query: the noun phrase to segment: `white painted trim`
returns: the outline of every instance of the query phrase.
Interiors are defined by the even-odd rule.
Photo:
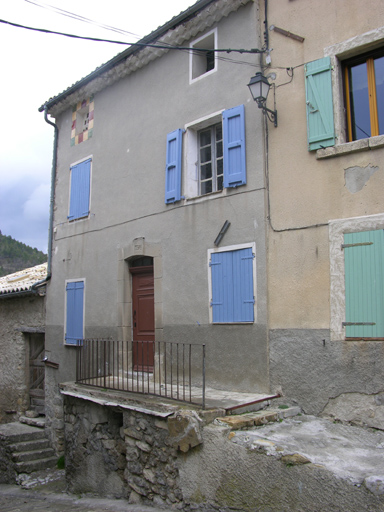
[[[65,303],[64,312],[64,323],[63,342],[64,346],[73,347],[76,345],[66,343],[65,338],[66,334],[67,320],[67,292],[66,288],[68,283],[75,282],[82,282],[84,283],[83,302],[83,331],[82,335],[84,339],[85,325],[85,311],[86,289],[86,278],[79,278],[75,279],[66,279],[65,281],[64,292],[65,297],[64,298],[64,305]]]
[[[214,36],[214,49],[218,49],[218,38],[217,27],[207,32],[202,36],[192,41],[189,46],[192,49],[189,53],[189,84],[192,84],[216,72],[218,68],[218,61],[216,53],[214,55],[214,68],[211,70],[203,73],[195,78],[192,78],[193,64],[194,56],[196,59],[196,55],[193,54],[193,50],[199,42],[207,38],[213,34]]]
[[[93,156],[92,154],[88,156],[72,163],[70,165],[70,169],[74,166],[75,166],[89,159],[91,159],[93,162]]]
[[[249,242],[251,243],[246,243],[208,249],[207,254],[208,282],[208,293],[209,323],[215,325],[223,325],[221,324],[213,324],[212,313],[212,307],[210,306],[212,299],[212,283],[211,268],[209,264],[213,253],[227,252],[250,248],[255,256],[253,259],[253,294],[255,299],[254,308],[254,319],[253,323],[257,323],[257,290],[256,267],[256,261],[257,257],[256,252],[256,242]],[[253,322],[234,322],[232,323],[226,322],[226,324],[231,325],[248,325]]]
[[[222,113],[225,109],[222,109],[184,125],[185,134],[184,135],[185,140],[183,145],[184,149],[183,162],[183,194],[185,198],[189,200],[193,198],[197,200],[204,198],[205,200],[213,195],[224,192],[222,191],[202,196],[198,194],[199,177],[198,174],[198,145],[197,132],[207,127],[217,123],[222,122]]]
[[[345,320],[345,278],[344,251],[340,248],[344,241],[344,234],[349,233],[366,231],[378,229],[384,229],[384,213],[375,215],[333,220],[329,221],[329,237],[330,259],[330,333],[331,341],[341,340],[345,340],[345,328],[341,325]]]

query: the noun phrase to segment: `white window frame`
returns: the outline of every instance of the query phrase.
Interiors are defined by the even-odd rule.
[[[67,284],[74,282],[84,282],[83,295],[83,331],[82,336],[84,339],[85,325],[85,318],[86,284],[86,278],[78,278],[76,279],[66,279],[64,289],[64,305],[65,303],[64,312],[64,327],[63,340],[63,344],[68,347],[73,347],[77,346],[66,342],[65,338],[66,334],[67,324]]]
[[[77,165],[90,159],[91,160],[90,165],[90,179],[89,202],[89,212],[91,212],[92,185],[93,160],[93,156],[92,154],[88,156],[72,163],[71,163],[69,167],[70,171],[69,188],[68,195],[69,200],[68,203],[68,207],[67,220],[70,214],[71,196],[72,167]],[[86,220],[90,218],[90,213],[86,216],[82,217],[71,220],[68,222],[78,222]]]
[[[330,341],[345,340],[345,328],[341,325],[345,320],[345,276],[344,253],[341,247],[344,242],[344,234],[358,232],[380,229],[384,229],[384,213],[375,215],[343,219],[333,220],[329,221],[329,238],[330,260]]]
[[[201,195],[199,193],[200,172],[199,167],[199,147],[198,132],[204,129],[219,123],[222,123],[222,115],[224,109],[221,110],[187,124],[184,126],[185,136],[185,147],[183,163],[183,194],[186,199],[201,199],[209,197],[213,194],[219,194],[226,193],[226,189],[215,192],[209,194]]]
[[[204,41],[212,37],[213,35],[214,43],[214,49],[217,49],[217,28],[216,28],[208,32],[191,42],[189,46],[191,50],[189,57],[189,83],[191,84],[196,82],[216,72],[218,64],[216,53],[214,53],[214,66],[211,70],[203,72],[197,76],[193,77],[193,73],[194,69],[198,63],[197,60],[205,58],[193,52],[193,48],[204,48]]]
[[[253,322],[228,322],[228,325],[247,325],[257,323],[257,290],[256,267],[256,261],[257,257],[256,252],[256,245],[255,241],[250,243],[246,243],[208,249],[207,254],[208,283],[208,294],[209,302],[208,300],[209,316],[209,323],[215,325],[222,325],[224,324],[213,323],[213,318],[212,307],[210,306],[212,299],[212,278],[211,267],[209,264],[211,260],[211,255],[214,253],[226,252],[230,252],[243,249],[251,248],[253,253],[255,256],[252,263],[253,265],[253,295],[255,299],[254,306],[254,318]]]

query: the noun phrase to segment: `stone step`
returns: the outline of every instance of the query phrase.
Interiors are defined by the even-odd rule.
[[[25,441],[14,443],[10,445],[10,449],[12,453],[18,453],[39,450],[43,450],[50,447],[48,439],[44,437],[44,438],[29,441]]]
[[[16,452],[12,453],[12,458],[15,462],[19,462],[38,461],[42,459],[46,459],[51,458],[55,456],[55,454],[52,448],[45,448],[41,450],[26,451],[24,452]]]
[[[13,424],[5,424],[7,425],[1,426],[0,437],[4,437],[8,443],[12,444],[25,441],[41,439],[46,439],[45,433],[43,429],[27,425],[22,426],[25,428],[16,427],[13,431],[9,431],[2,435],[5,428],[3,428]]]
[[[32,472],[50,468],[55,467],[57,463],[57,457],[49,457],[43,459],[30,461],[16,462],[15,467],[17,473],[32,473]]]
[[[285,408],[269,409],[244,414],[220,417],[215,420],[219,423],[224,424],[234,430],[246,429],[266,424],[272,422],[281,421],[286,418],[293,417],[301,413],[300,407],[289,407]]]
[[[40,428],[44,429],[45,425],[45,417],[41,416],[34,418],[23,416],[22,415],[19,419],[20,423]]]

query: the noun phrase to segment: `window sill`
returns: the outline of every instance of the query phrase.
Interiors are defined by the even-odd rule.
[[[252,325],[256,322],[212,322],[212,325]]]
[[[316,150],[316,159],[323,159],[346,155],[359,152],[364,151],[372,150],[384,147],[384,135],[380,135],[374,137],[363,139],[356,141],[345,143],[322,149]]]
[[[195,203],[204,201],[209,199],[226,193],[225,189],[218,191],[209,193],[198,196],[189,197],[185,197],[185,202],[188,203]]]

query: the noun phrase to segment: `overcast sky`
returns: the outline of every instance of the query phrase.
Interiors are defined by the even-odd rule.
[[[0,23],[1,108],[0,139],[0,229],[2,233],[47,253],[51,164],[53,149],[53,128],[47,124],[38,109],[45,101],[61,92],[127,47],[115,44],[77,40],[61,36],[36,32]],[[23,25],[80,35],[130,42],[134,42],[195,3],[195,0],[109,0],[105,2],[89,0],[0,0],[0,19]],[[124,30],[133,34],[120,34],[58,13],[56,9],[84,17],[96,22]]]

